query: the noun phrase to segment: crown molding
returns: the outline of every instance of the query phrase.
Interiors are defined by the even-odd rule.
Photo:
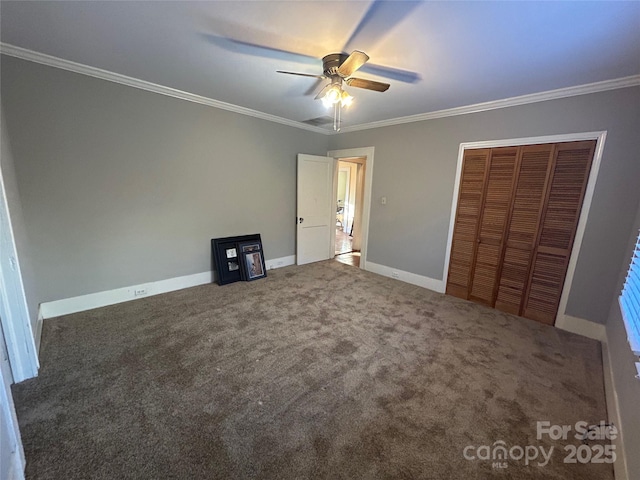
[[[191,93],[113,72],[56,57],[9,44],[0,42],[0,54],[18,58],[29,61],[124,85],[159,94],[179,99],[269,121],[293,127],[327,135],[333,133],[324,129],[281,117]]]
[[[640,74],[626,77],[553,90],[481,103],[408,116],[345,127],[338,133],[344,133],[409,123],[486,111],[521,105],[541,102],[551,100],[600,92],[623,88],[640,86]]]
[[[42,64],[156,93],[273,122],[325,135],[333,135],[402,124],[486,111],[527,104],[636,86],[640,86],[640,75],[636,75],[520,96],[459,107],[344,127],[338,132],[316,127],[292,120],[172,88],[56,57],[9,44],[0,42],[0,54],[6,55]]]

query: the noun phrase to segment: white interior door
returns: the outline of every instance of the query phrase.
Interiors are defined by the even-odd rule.
[[[335,160],[330,157],[298,154],[297,189],[297,238],[296,263],[300,265],[328,259],[333,257],[331,250],[331,231],[335,228],[336,214],[334,206],[335,201],[333,180],[335,167]]]

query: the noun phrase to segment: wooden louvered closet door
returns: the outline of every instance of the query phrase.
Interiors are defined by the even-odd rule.
[[[504,311],[550,324],[554,324],[595,148],[595,141],[587,141],[465,151],[456,219],[454,229],[447,287],[448,294],[482,303]]]
[[[595,148],[595,140],[587,142],[572,142],[557,145],[555,158],[550,167],[551,177],[546,195],[543,216],[540,223],[537,246],[532,264],[528,289],[522,314],[523,316],[549,324],[554,324],[579,218],[587,182]]]
[[[538,225],[544,202],[546,187],[550,170],[549,166],[553,158],[554,146],[549,144],[526,146],[521,148],[518,176],[514,194],[510,218],[507,229],[507,236],[499,280],[495,308],[517,315],[521,314],[522,305],[528,282],[531,261],[537,240]]]
[[[496,280],[498,271],[501,261],[505,229],[512,193],[516,164],[517,148],[501,148],[492,150],[490,157],[484,192],[484,201],[480,217],[478,233],[476,240],[475,262],[472,269],[470,290],[468,298],[479,303],[493,306]]]
[[[491,149],[466,150],[463,160],[463,166],[460,184],[457,212],[450,257],[447,293],[463,298],[467,298],[470,284],[470,276],[475,256],[476,240],[480,214],[482,207],[482,197],[484,188],[486,169]]]

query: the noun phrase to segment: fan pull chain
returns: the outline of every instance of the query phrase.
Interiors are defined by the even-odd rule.
[[[341,127],[341,104],[342,103],[338,102],[334,104],[334,118],[333,127],[334,131],[339,132]]]

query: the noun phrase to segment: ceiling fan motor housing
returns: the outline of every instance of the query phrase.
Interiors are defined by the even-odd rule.
[[[334,53],[323,57],[323,71],[326,77],[333,77],[339,75],[338,69],[347,58],[348,58],[349,54],[339,53]]]

